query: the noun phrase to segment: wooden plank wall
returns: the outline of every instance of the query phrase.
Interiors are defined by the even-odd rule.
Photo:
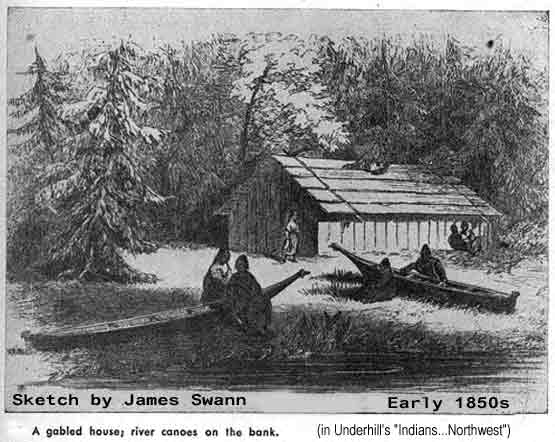
[[[274,161],[270,160],[260,166],[244,188],[243,192],[237,196],[229,216],[229,240],[230,248],[235,251],[259,254],[278,255],[281,251],[288,214],[290,210],[296,210],[298,215],[298,222],[300,230],[300,239],[299,256],[313,256],[318,253],[318,231],[317,224],[319,216],[318,209],[315,203],[308,194],[285,172]]]
[[[423,219],[419,221],[411,220],[370,220],[363,222],[318,222],[318,253],[324,255],[336,253],[328,247],[330,242],[335,242],[355,251],[383,251],[390,252],[406,250],[419,250],[424,244],[428,244],[432,249],[441,250],[449,250],[448,238],[451,224],[455,222],[460,230],[460,221],[438,218],[440,219]],[[482,247],[487,249],[491,243],[491,228],[484,221],[470,223],[476,234],[482,236]]]
[[[247,218],[248,194],[240,194],[236,199],[232,205],[232,209],[228,219],[229,225],[229,246],[232,250],[243,251],[247,250],[248,245],[247,243],[248,237],[247,233],[248,229],[247,223],[245,221]]]

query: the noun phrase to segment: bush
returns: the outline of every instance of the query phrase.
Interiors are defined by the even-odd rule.
[[[49,217],[38,214],[33,215],[16,220],[11,217],[8,222],[8,226],[6,248],[6,268],[8,280],[39,280],[49,276],[47,261],[49,248],[52,243],[52,238],[59,228]]]
[[[523,221],[513,225],[505,232],[500,237],[501,243],[517,251],[523,255],[537,255],[546,254],[548,249],[548,227],[546,223],[536,223],[528,221]]]

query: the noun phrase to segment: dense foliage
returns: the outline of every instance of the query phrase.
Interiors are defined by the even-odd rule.
[[[484,198],[513,218],[531,217],[545,219],[547,215],[547,135],[545,75],[541,72],[534,71],[529,61],[501,47],[487,55],[479,55],[450,38],[441,46],[422,40],[405,47],[386,39],[368,42],[351,38],[338,42],[328,41],[324,50],[327,55],[326,84],[335,99],[338,116],[348,122],[354,145],[358,144],[386,162],[405,163],[421,163],[441,173],[457,175]]]
[[[121,261],[121,250],[137,253],[152,248],[148,240],[205,239],[212,237],[213,213],[237,183],[241,182],[260,158],[271,152],[351,158],[366,154],[385,162],[420,163],[443,174],[455,174],[506,215],[508,225],[529,220],[545,224],[547,216],[547,131],[546,74],[522,56],[500,46],[485,52],[463,46],[451,37],[441,44],[424,38],[407,43],[386,38],[371,41],[352,37],[337,41],[314,37],[304,40],[292,35],[252,34],[242,37],[228,35],[144,51],[127,42],[108,48],[94,48],[78,54],[62,54],[55,69],[49,70],[39,54],[26,73],[35,77],[33,89],[10,101],[15,128],[10,152],[9,247],[24,244],[39,248],[47,269],[79,277],[131,280],[138,276]],[[45,234],[51,247],[43,248]]]

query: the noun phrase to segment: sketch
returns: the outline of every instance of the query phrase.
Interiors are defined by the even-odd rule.
[[[246,396],[246,408],[230,404],[224,411],[393,412],[386,399],[390,396],[446,395],[450,402],[438,412],[463,413],[547,412],[548,16],[545,12],[416,11],[83,9],[11,8],[8,15],[7,319],[6,402],[8,411],[21,411],[12,400],[13,391],[33,393],[103,389],[123,395],[130,391],[179,394],[215,392]],[[467,397],[487,397],[486,407],[473,406]],[[170,411],[205,411],[184,405]],[[295,400],[278,402],[281,393]]]

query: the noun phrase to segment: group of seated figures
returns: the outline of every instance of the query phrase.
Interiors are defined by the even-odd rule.
[[[201,298],[201,303],[222,314],[224,319],[229,320],[249,335],[266,336],[271,335],[270,327],[272,316],[272,309],[271,298],[280,292],[297,279],[305,276],[311,272],[301,269],[292,275],[263,289],[253,274],[249,271],[249,262],[247,256],[243,254],[238,257],[235,262],[235,271],[233,272],[230,265],[231,254],[228,249],[224,248],[218,251],[203,280],[203,290]]]
[[[240,255],[235,262],[235,272],[233,272],[229,264],[231,256],[229,250],[221,249],[216,256],[203,280],[203,289],[201,301],[204,305],[208,305],[215,309],[229,314],[235,323],[255,333],[267,333],[271,320],[271,300],[263,294],[262,288],[254,276],[250,273],[248,260],[246,255]]]
[[[453,250],[464,251],[469,252],[473,254],[481,251],[481,238],[475,234],[473,230],[469,225],[467,221],[462,221],[460,231],[455,223],[452,224],[450,228],[451,233],[448,238],[448,243]]]

